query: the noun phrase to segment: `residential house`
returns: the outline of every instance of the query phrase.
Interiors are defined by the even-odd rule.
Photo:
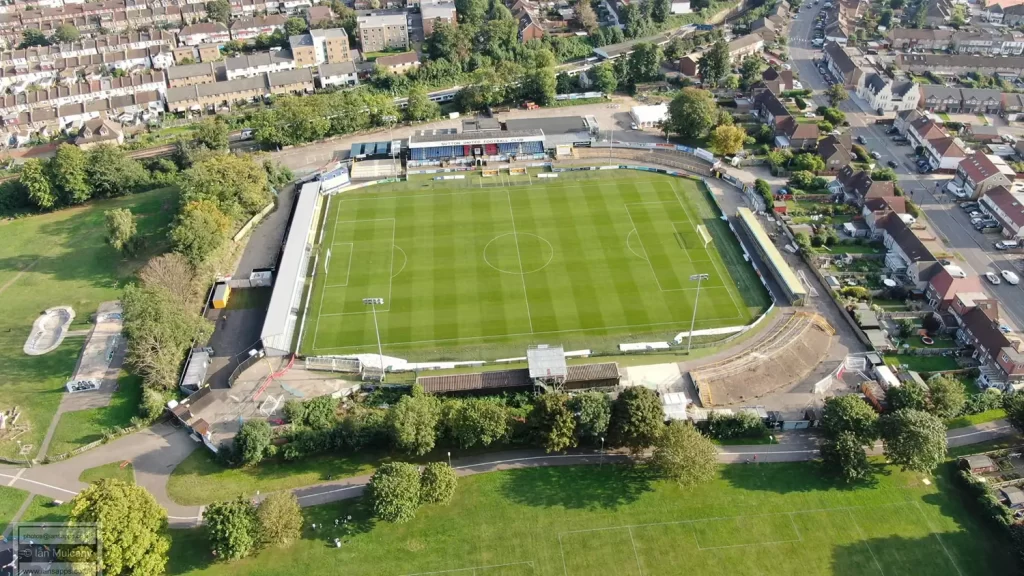
[[[1002,23],[1008,26],[1013,27],[1019,26],[1024,23],[1024,3],[1012,6],[1002,8],[1003,16]]]
[[[957,167],[953,181],[948,186],[961,192],[966,198],[977,199],[982,197],[990,190],[1000,186],[1009,188],[1012,182],[986,154],[979,152],[975,152],[960,162]]]
[[[240,78],[235,80],[168,89],[166,94],[167,111],[174,113],[195,112],[229,106],[239,101],[255,101],[269,94],[266,75],[248,78]]]
[[[820,131],[816,124],[798,122],[793,116],[776,117],[774,125],[776,145],[780,148],[788,148],[796,151],[816,149]]]
[[[987,89],[973,89],[961,88],[962,100],[962,105],[961,112],[967,114],[975,114],[979,113],[994,114],[999,114],[1002,101],[1002,95],[999,90]]]
[[[896,27],[888,32],[887,37],[892,48],[900,52],[912,52],[916,50],[946,50],[951,44],[955,31],[951,29],[912,28]]]
[[[457,27],[457,15],[454,3],[441,3],[439,4],[427,4],[422,6],[421,10],[421,14],[424,37],[428,38],[432,36],[435,25],[439,22],[445,22]]]
[[[894,277],[900,278],[917,290],[924,290],[930,280],[941,266],[910,226],[907,215],[890,213],[878,220],[878,229],[883,231],[883,242],[886,248],[885,265]]]
[[[924,146],[928,140],[947,136],[947,133],[942,129],[940,125],[929,118],[923,116],[910,124],[905,134],[913,147]]]
[[[406,14],[389,14],[369,16],[361,16],[357,18],[358,30],[362,50],[364,54],[395,49],[409,49],[409,34],[407,25]]]
[[[844,84],[847,88],[855,89],[863,83],[863,72],[853,61],[840,44],[833,42],[824,45],[824,58],[827,68],[836,79]]]
[[[188,62],[194,62],[198,61],[198,55],[194,46],[183,46],[182,47],[174,48],[172,52],[175,64],[181,65]]]
[[[824,138],[817,143],[817,153],[825,162],[826,170],[831,173],[836,173],[848,165],[853,161],[851,133],[847,132],[838,136],[830,135]]]
[[[349,61],[332,64],[322,64],[317,68],[320,87],[325,88],[334,86],[337,87],[358,86],[358,73],[354,62]]]
[[[895,66],[905,72],[916,74],[923,74],[927,72],[945,76],[960,75],[970,72],[986,75],[1005,74],[1019,75],[1024,72],[1024,57],[1018,56],[968,55],[957,54],[900,54],[895,57]]]
[[[261,35],[270,35],[279,30],[283,30],[288,17],[279,14],[265,16],[247,17],[239,18],[231,22],[229,28],[232,40],[246,40],[255,38]]]
[[[393,55],[383,56],[376,58],[376,66],[396,74],[405,73],[420,66],[420,62],[418,53],[413,51]]]
[[[906,203],[906,198],[899,196],[890,196],[886,197],[880,197],[870,198],[864,201],[861,211],[862,217],[870,232],[874,235],[879,229],[879,220],[892,213],[900,215],[907,214]]]
[[[523,8],[517,13],[513,10],[513,14],[518,17],[519,39],[524,44],[532,40],[541,40],[545,34],[545,29],[540,19],[532,9]],[[515,4],[521,4],[521,1]]]
[[[1000,133],[999,127],[977,124],[966,124],[962,133],[965,140],[972,142],[976,142],[984,144],[989,144],[994,143],[999,144],[1003,142]]]
[[[124,135],[120,125],[112,120],[105,118],[95,118],[84,123],[78,134],[74,140],[75,145],[84,150],[91,148],[103,143],[118,145],[124,143]]]
[[[828,187],[833,193],[842,194],[847,202],[851,202],[859,206],[864,206],[865,202],[872,199],[888,198],[895,197],[895,183],[891,181],[876,181],[872,179],[869,170],[856,170],[849,164],[840,169],[834,181]]]
[[[893,126],[900,135],[905,136],[912,123],[925,116],[922,113],[916,110],[905,110],[896,115]]]
[[[949,22],[953,13],[954,4],[953,0],[921,0],[926,4],[922,7],[925,11],[924,24],[930,27],[936,27],[945,25]]]
[[[1024,94],[1014,93],[1003,93],[1001,96],[1001,114],[1008,121],[1017,121],[1021,120],[1022,112],[1024,112]]]
[[[769,67],[762,72],[761,81],[756,84],[752,88],[752,92],[756,93],[765,88],[771,90],[773,93],[778,94],[794,89],[794,76],[792,70],[779,70]]]
[[[980,202],[985,211],[992,215],[1002,226],[1002,233],[1005,238],[1024,241],[1024,194],[1017,192],[1013,192],[1005,186],[999,186],[988,190],[986,194],[981,198]]]
[[[347,34],[343,28],[335,28],[333,29],[314,29],[305,34],[297,35],[289,37],[289,43],[296,68],[311,67],[326,63],[337,63],[353,60]]]
[[[785,105],[775,94],[768,90],[763,91],[754,99],[753,108],[757,113],[761,121],[770,125],[774,125],[776,117],[786,117],[791,115]]]
[[[975,348],[972,355],[982,366],[978,383],[982,389],[994,387],[1007,392],[1016,390],[1024,384],[1024,355],[1019,351],[1020,341],[1011,341],[1000,329],[1001,323],[999,319],[997,303],[993,302],[988,307],[976,306],[967,311],[962,317],[962,323],[957,332],[957,338],[963,345]]]
[[[219,61],[224,57],[220,50],[220,44],[214,43],[204,43],[198,45],[196,48],[198,53],[200,62],[214,62]]]
[[[948,113],[959,113],[962,108],[962,96],[960,88],[951,87],[929,84],[920,86],[921,95],[919,99],[919,106],[929,111]]]
[[[951,136],[943,136],[938,138],[932,138],[927,140],[923,143],[924,155],[933,169],[951,171],[956,170],[958,166],[967,156],[962,143],[959,139]]]
[[[864,83],[856,88],[857,95],[866,100],[871,108],[879,113],[897,111],[911,110],[916,108],[920,99],[920,90],[917,83],[910,81],[894,81],[881,74],[870,72],[865,77]]]
[[[728,44],[728,49],[731,61],[734,65],[738,65],[738,63],[748,56],[759,54],[763,51],[765,40],[760,35],[754,34],[749,34],[735,39]]]
[[[929,282],[925,297],[931,307],[940,312],[946,312],[952,304],[957,293],[982,293],[983,289],[979,277],[965,274],[959,267],[951,266],[942,266]]]
[[[308,25],[312,28],[317,28],[322,26],[323,24],[331,22],[336,17],[330,6],[324,5],[320,5],[318,6],[312,6],[305,11],[305,18]]]
[[[212,63],[198,63],[196,64],[173,66],[165,70],[167,81],[167,86],[171,88],[216,82],[217,80],[216,71]]]
[[[247,55],[240,55],[228,58],[225,62],[226,79],[231,80],[257,76],[267,73],[295,69],[295,61],[289,56],[287,51],[276,51],[272,52],[263,52]]]
[[[286,70],[266,74],[267,86],[270,93],[275,95],[282,94],[297,94],[310,93],[315,90],[313,72],[311,68],[298,68],[300,69]]]
[[[771,44],[775,43],[781,32],[781,28],[777,27],[775,23],[765,17],[762,17],[750,23],[749,27],[751,34],[757,35],[761,36],[765,43]]]
[[[180,45],[195,46],[202,44],[211,43],[220,45],[226,43],[231,39],[230,32],[226,26],[219,22],[203,22],[183,27],[178,35]]]

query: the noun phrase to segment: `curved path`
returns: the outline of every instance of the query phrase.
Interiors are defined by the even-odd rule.
[[[0,485],[10,486],[59,500],[68,500],[87,486],[77,479],[85,469],[116,461],[131,460],[135,468],[137,483],[149,490],[168,511],[170,523],[173,527],[183,528],[198,525],[204,507],[178,505],[170,499],[166,490],[170,472],[199,445],[179,430],[162,424],[141,432],[122,438],[66,461],[29,468],[0,466]],[[547,466],[581,465],[628,461],[631,456],[618,452],[597,453],[582,451],[564,454],[546,454],[538,450],[517,450],[456,459],[451,462],[458,474],[463,476],[503,470]],[[811,433],[790,431],[777,433],[778,443],[770,445],[721,446],[719,457],[720,463],[806,461],[815,458],[818,452],[818,438]],[[303,507],[317,505],[360,496],[370,475],[361,475],[292,490]],[[947,433],[948,446],[954,447],[984,442],[1014,433],[1006,420],[998,421],[952,430]],[[869,451],[873,455],[881,453],[881,444]]]

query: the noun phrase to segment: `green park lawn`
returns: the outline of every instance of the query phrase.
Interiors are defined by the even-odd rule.
[[[71,375],[84,340],[81,336],[67,338],[55,351],[36,357],[24,356],[22,349],[33,322],[42,310],[59,305],[71,305],[77,314],[71,330],[89,328],[88,321],[100,302],[117,298],[123,285],[147,258],[167,248],[166,232],[172,218],[177,195],[175,189],[164,189],[127,197],[93,202],[84,206],[13,220],[0,221],[0,313],[0,385],[0,411],[17,406],[23,412],[18,424],[28,425],[28,430],[17,439],[30,446],[29,457],[34,456],[59,403],[64,385]],[[145,247],[137,257],[129,260],[123,259],[105,242],[104,211],[120,207],[130,208],[136,215],[139,234],[145,239]],[[14,442],[0,440],[0,457],[18,458],[19,446]]]
[[[329,476],[338,479],[372,473],[381,461],[381,454],[373,452],[358,452],[354,454],[318,456],[292,461],[274,459],[249,468],[227,468],[207,450],[197,449],[177,466],[170,476],[167,488],[168,494],[173,501],[185,505],[203,505],[240,496],[252,496],[258,491],[269,492],[304,487],[327,481]]]
[[[80,447],[102,439],[104,431],[130,426],[132,417],[137,416],[142,390],[141,378],[122,371],[119,378],[119,387],[112,397],[110,405],[105,407],[62,413],[48,450],[48,455],[52,456],[66,453]]]
[[[104,465],[84,470],[79,477],[79,481],[87,483],[93,483],[103,479],[116,479],[131,484],[135,484],[135,475],[133,466],[130,462],[122,466],[122,462],[113,462]]]
[[[1006,417],[1006,411],[1000,408],[975,414],[967,415],[945,421],[947,429],[955,429],[995,421]]]
[[[306,527],[302,538],[290,548],[267,550],[256,557],[231,563],[212,563],[203,529],[173,530],[168,574],[247,576],[261,574],[312,576],[343,573],[347,575],[460,574],[519,576],[562,576],[672,574],[730,575],[796,573],[843,576],[886,574],[953,576],[1009,574],[1014,564],[1005,542],[967,509],[947,478],[948,466],[926,484],[922,475],[885,468],[869,484],[854,488],[832,484],[813,463],[723,466],[716,481],[692,488],[650,479],[637,469],[623,466],[554,467],[512,470],[461,478],[454,501],[449,506],[422,506],[414,520],[399,525],[373,521],[363,499],[303,509]],[[335,520],[352,516],[349,529],[333,527]],[[332,545],[335,536],[344,542],[339,550]],[[324,527],[317,531],[308,528],[313,522]]]
[[[2,533],[7,526],[12,520],[18,510],[24,502],[28,494],[27,492],[17,489],[4,486],[0,486],[0,533]]]
[[[65,501],[59,505],[54,505],[54,500],[48,497],[36,495],[33,498],[28,508],[19,521],[23,523],[32,522],[65,522],[70,515],[71,506],[69,501]]]

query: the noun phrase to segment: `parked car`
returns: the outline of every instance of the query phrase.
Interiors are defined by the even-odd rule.
[[[1007,283],[1011,285],[1019,285],[1020,279],[1017,274],[1009,270],[1002,270],[1000,274]]]
[[[994,243],[994,247],[999,250],[1005,250],[1018,247],[1018,242],[1015,240],[1001,240]]]
[[[968,202],[963,202],[958,205],[966,211],[970,211],[975,210],[979,207],[979,203],[971,201],[966,201]]]
[[[815,113],[813,112],[807,112],[802,115],[806,118],[813,118],[815,117]]]
[[[991,284],[995,285],[999,285],[1001,282],[1000,278],[995,274],[991,272],[985,273],[985,277]]]
[[[866,145],[866,139],[863,135],[859,135],[855,138],[859,144]]]
[[[979,210],[974,210],[970,212],[969,211],[968,215],[973,218],[979,218],[983,215],[982,214]]]
[[[631,129],[634,130],[638,130],[640,129],[638,125],[634,122],[632,122],[630,126]]]
[[[876,151],[873,151],[869,154],[871,154],[871,156],[877,160],[882,158],[880,157],[882,157],[880,153]]]
[[[999,328],[1002,333],[1007,334],[1011,333],[1011,331],[1010,327],[1005,324],[1000,324]]]
[[[896,169],[899,167],[898,166],[897,162],[893,160],[889,160],[887,163],[888,166],[894,169]]]

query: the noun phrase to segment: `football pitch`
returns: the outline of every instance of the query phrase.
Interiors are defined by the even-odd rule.
[[[696,303],[696,329],[747,324],[770,304],[768,296],[735,239],[697,181],[655,174],[605,171],[578,174],[560,173],[558,178],[517,177],[518,181],[494,180],[494,187],[473,185],[477,180],[435,181],[424,179],[332,196],[323,219],[318,263],[309,302],[301,350],[307,354],[336,354],[376,351],[374,312],[363,300],[380,297],[385,302],[375,308],[382,344],[391,351],[469,347],[482,344],[581,343],[600,337],[658,333],[662,339],[688,329]],[[697,283],[689,278],[704,273],[698,300]]]

